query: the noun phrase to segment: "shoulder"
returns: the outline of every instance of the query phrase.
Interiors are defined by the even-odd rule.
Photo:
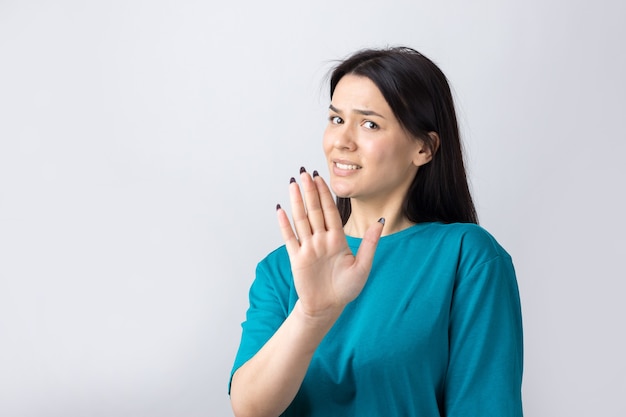
[[[457,267],[458,271],[468,273],[476,267],[492,262],[500,262],[511,264],[512,260],[508,253],[489,232],[479,225],[471,223],[458,223],[446,224],[438,223],[435,227],[434,233],[440,237],[444,245],[452,251],[456,252],[458,257],[458,263]]]
[[[449,224],[437,223],[434,227],[434,234],[438,235],[448,243],[457,246],[462,253],[481,253],[488,257],[503,256],[508,256],[508,254],[504,249],[490,233],[482,227],[476,224],[470,223],[453,223]]]
[[[283,316],[287,315],[289,304],[289,299],[293,289],[293,279],[288,255],[285,247],[281,246],[271,252],[257,264],[255,276],[250,288],[249,295],[251,307],[263,310],[267,310],[278,309]]]
[[[272,251],[259,262],[259,267],[261,265],[270,267],[275,266],[281,266],[285,264],[289,265],[289,259],[287,251],[285,245],[282,245]]]
[[[256,274],[258,279],[264,279],[282,283],[283,285],[288,284],[293,280],[291,272],[291,267],[289,257],[285,246],[282,245],[271,252],[257,264]]]

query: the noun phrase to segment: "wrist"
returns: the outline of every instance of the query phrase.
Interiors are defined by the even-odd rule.
[[[300,300],[297,300],[295,304],[292,312],[305,327],[311,330],[320,330],[327,332],[334,324],[343,311],[343,307],[331,307],[313,312],[306,309],[302,304]]]

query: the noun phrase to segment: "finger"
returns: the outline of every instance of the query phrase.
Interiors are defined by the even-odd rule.
[[[293,222],[297,236],[300,241],[305,240],[311,236],[311,227],[306,212],[306,210],[300,189],[300,188],[293,177],[290,182],[289,191],[292,210],[292,214]]]
[[[323,178],[317,175],[314,179],[317,188],[325,224],[327,230],[338,229],[343,229],[343,224],[335,202],[329,188]]]
[[[369,274],[372,264],[377,245],[381,236],[384,224],[384,218],[382,218],[367,229],[358,250],[355,261],[355,267],[359,268],[365,273]]]
[[[276,207],[279,226],[283,240],[284,240],[288,253],[290,257],[296,253],[299,248],[299,243],[286,213],[279,204]]]
[[[301,172],[302,189],[303,187],[307,215],[310,225],[310,227],[313,233],[324,231],[325,227],[324,215],[321,206],[319,194],[316,184],[309,174],[302,167]]]

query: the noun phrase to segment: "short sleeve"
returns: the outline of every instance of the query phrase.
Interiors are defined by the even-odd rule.
[[[513,265],[509,256],[503,251],[465,271],[459,271],[452,301],[449,328],[449,365],[446,377],[444,406],[446,417],[522,417],[521,391],[523,360],[522,320],[518,288]]]
[[[235,371],[256,354],[272,336],[285,320],[289,312],[289,288],[290,268],[286,268],[289,276],[279,266],[285,262],[280,251],[276,251],[263,261],[257,265],[255,278],[249,292],[249,307],[246,314],[246,319],[242,324],[242,335],[239,347],[230,376],[230,381]],[[230,382],[227,390],[230,394]]]

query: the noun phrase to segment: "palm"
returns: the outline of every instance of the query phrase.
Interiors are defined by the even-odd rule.
[[[347,245],[340,217],[329,189],[320,177],[312,179],[306,172],[301,176],[306,208],[298,186],[294,183],[290,185],[290,193],[295,233],[284,211],[279,209],[279,222],[289,255],[296,289],[303,310],[312,315],[320,314],[330,309],[341,309],[348,303],[356,298],[361,291],[368,277],[376,245],[382,231],[382,225],[378,223],[367,231],[356,258]]]

